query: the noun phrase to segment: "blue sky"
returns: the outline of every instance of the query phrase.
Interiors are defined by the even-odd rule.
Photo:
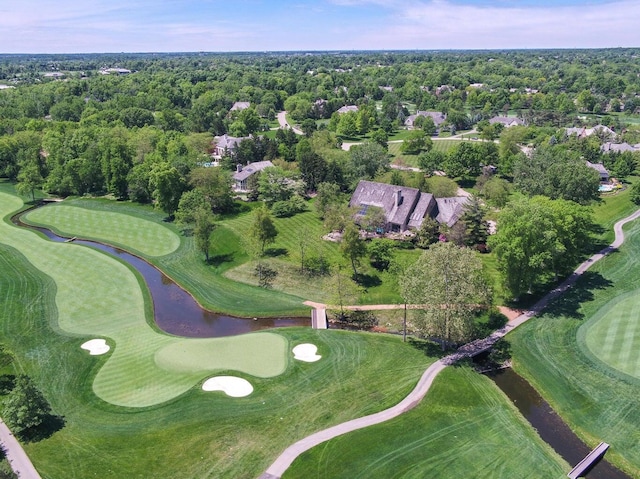
[[[292,0],[272,1],[250,0],[1,0],[0,5],[0,53],[162,52],[167,51],[234,51],[323,50],[551,48],[640,47],[640,1],[636,0],[367,0]]]

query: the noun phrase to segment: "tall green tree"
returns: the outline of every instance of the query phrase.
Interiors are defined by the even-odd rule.
[[[209,251],[211,243],[211,236],[215,228],[215,217],[209,208],[199,208],[194,215],[195,222],[193,232],[197,249],[204,253],[206,261],[209,262]]]
[[[254,241],[259,245],[260,255],[264,256],[265,249],[266,245],[274,242],[278,232],[274,224],[269,211],[264,205],[263,207],[256,209],[253,214],[253,219],[249,234]]]
[[[523,198],[509,203],[498,216],[497,233],[489,238],[488,244],[497,256],[499,269],[506,289],[516,301],[522,294],[533,291],[547,281],[569,272],[579,259],[590,241],[590,236],[593,225],[589,208],[564,200],[554,200],[541,196],[530,198]]]
[[[3,406],[3,418],[7,425],[15,435],[23,435],[29,431],[38,427],[51,415],[51,409],[49,404],[41,392],[35,385],[28,376],[23,375],[19,375],[16,379],[14,387],[8,396]]]
[[[491,300],[491,291],[483,273],[482,264],[476,253],[467,248],[460,248],[451,243],[437,243],[422,253],[418,260],[406,268],[399,280],[401,293],[406,303],[424,306],[417,311],[418,315],[413,326],[422,335],[441,339],[442,348],[472,339],[474,331],[474,318],[478,309],[489,305]]]
[[[234,204],[231,192],[232,180],[230,172],[221,168],[209,167],[196,167],[189,174],[189,183],[195,188],[201,191],[208,202],[212,211],[218,213],[224,213],[232,210]]]
[[[168,162],[165,162],[154,165],[150,173],[150,186],[153,192],[152,194],[157,206],[170,216],[172,217],[178,206],[180,198],[185,188],[185,182],[175,166],[171,166]]]
[[[354,274],[354,279],[357,279],[358,275],[357,268],[360,259],[365,256],[367,252],[366,243],[360,236],[360,232],[357,226],[350,222],[346,227],[343,232],[340,248],[343,256],[350,261]]]
[[[42,187],[43,181],[44,181],[38,165],[32,162],[20,168],[17,178],[16,191],[22,196],[31,195],[33,201],[35,201],[35,190]]]

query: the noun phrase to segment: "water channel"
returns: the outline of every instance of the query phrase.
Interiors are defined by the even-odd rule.
[[[529,383],[510,368],[488,374],[491,378],[502,391],[508,396],[523,415],[537,431],[541,438],[546,442],[573,467],[592,450],[576,436],[560,417]],[[586,475],[586,479],[632,479],[603,459],[593,465]]]
[[[214,313],[202,308],[192,296],[159,270],[141,258],[120,249],[100,243],[86,240],[75,240],[72,242],[101,250],[126,262],[136,269],[143,276],[152,297],[155,323],[161,330],[177,336],[205,338],[237,335],[267,329],[294,326],[311,326],[311,318],[240,318]],[[70,240],[54,233],[49,229],[32,226],[22,222],[20,217],[30,210],[26,210],[12,218],[14,224],[36,230],[41,232],[53,241],[62,242]]]
[[[150,291],[153,300],[155,322],[161,330],[171,334],[188,337],[220,337],[241,334],[266,329],[290,326],[311,326],[310,318],[268,318],[246,319],[217,314],[204,309],[195,301],[193,297],[159,270],[144,260],[123,250],[97,242],[82,240],[74,240],[75,244],[80,244],[99,249],[128,263],[142,275]],[[509,397],[524,416],[538,432],[542,439],[546,442],[573,467],[590,452],[590,448],[581,441],[530,384],[508,367],[489,375],[499,388]],[[600,460],[586,475],[587,479],[630,479],[632,478],[615,468],[605,460]],[[45,228],[31,226],[22,222],[19,218],[29,210],[13,217],[12,221],[17,225],[40,231],[53,241],[62,242],[69,240]]]

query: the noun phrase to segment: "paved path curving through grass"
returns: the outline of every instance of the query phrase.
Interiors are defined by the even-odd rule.
[[[0,442],[5,451],[6,457],[14,473],[21,479],[40,479],[41,477],[33,465],[31,461],[20,444],[11,432],[2,419],[0,419]]]
[[[560,285],[552,290],[526,311],[502,328],[494,332],[486,338],[469,343],[461,347],[454,353],[433,363],[424,373],[414,389],[397,405],[374,414],[346,422],[318,432],[304,438],[287,448],[258,479],[279,479],[298,456],[310,449],[324,442],[344,434],[389,420],[415,407],[424,397],[429,390],[436,376],[447,366],[455,363],[463,358],[473,357],[479,353],[488,349],[502,337],[540,312],[552,301],[562,294],[576,282],[582,274],[595,263],[621,246],[624,241],[623,225],[640,217],[640,209],[631,215],[616,222],[614,226],[615,239],[613,243],[585,261]]]

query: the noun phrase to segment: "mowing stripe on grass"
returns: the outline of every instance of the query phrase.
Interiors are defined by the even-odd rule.
[[[84,238],[95,238],[101,241],[149,256],[163,256],[176,250],[180,244],[180,238],[171,230],[157,223],[132,216],[114,212],[89,210],[81,207],[62,204],[58,204],[33,210],[25,215],[25,220],[30,223],[50,227],[55,224],[55,230],[67,236],[78,236]]]
[[[71,243],[54,243],[43,238],[34,232],[11,225],[5,220],[0,223],[0,242],[20,251],[32,265],[53,279],[57,287],[55,301],[58,314],[57,327],[67,334],[73,335],[106,337],[115,349],[94,379],[94,392],[105,401],[121,406],[142,407],[162,403],[184,393],[204,378],[206,372],[234,369],[256,376],[265,377],[281,373],[286,365],[286,341],[272,333],[262,333],[219,339],[193,340],[197,347],[192,348],[188,345],[192,340],[168,336],[152,329],[146,322],[144,296],[135,274],[121,262],[97,250]],[[184,361],[193,366],[179,371],[165,369],[167,361],[156,361],[156,353],[172,346],[186,355]],[[4,217],[22,207],[22,200],[0,191],[0,217]],[[206,356],[208,350],[215,351],[217,347],[224,350],[224,354]],[[159,357],[168,354],[160,352]]]
[[[620,296],[610,301],[600,308],[589,322],[582,327],[586,330],[581,332],[584,336],[585,343],[590,352],[601,361],[613,368],[636,378],[640,379],[640,369],[637,364],[640,359],[640,303],[638,297],[639,289]]]

